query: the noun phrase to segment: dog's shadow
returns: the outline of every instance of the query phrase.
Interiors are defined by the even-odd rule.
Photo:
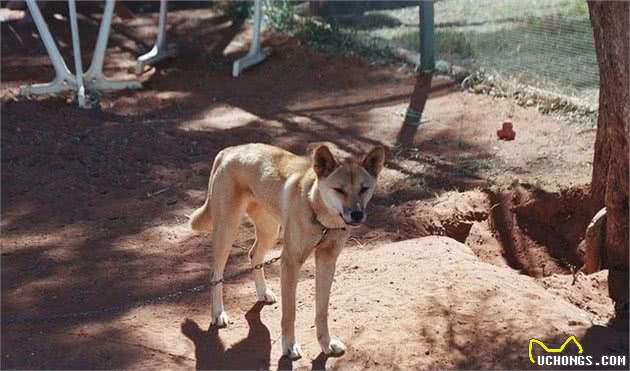
[[[258,302],[244,315],[250,328],[246,337],[231,347],[227,349],[220,337],[218,328],[212,327],[207,331],[202,330],[194,320],[186,319],[181,326],[182,333],[195,344],[196,369],[230,369],[249,370],[270,369],[271,345],[270,332],[266,326],[261,322],[260,313],[265,304]]]

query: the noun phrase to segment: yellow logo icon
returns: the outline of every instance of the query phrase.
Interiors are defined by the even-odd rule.
[[[572,341],[575,343],[578,348],[578,354],[583,354],[583,348],[579,341],[578,341],[574,335],[570,335],[565,341],[559,348],[550,348],[546,346],[543,342],[537,339],[533,338],[529,340],[528,348],[529,358],[532,363],[535,364],[535,361],[532,353],[533,343],[540,345],[546,352],[551,353],[559,353],[563,352],[566,346]]]

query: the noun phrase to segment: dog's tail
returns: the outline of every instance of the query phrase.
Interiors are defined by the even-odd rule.
[[[211,201],[210,197],[207,197],[205,203],[201,207],[194,211],[190,218],[190,225],[192,230],[199,231],[211,232],[212,230],[211,205]]]
[[[211,211],[212,191],[213,183],[217,167],[221,160],[221,155],[223,154],[219,153],[216,158],[213,164],[211,172],[210,172],[208,189],[206,198],[205,202],[201,207],[194,211],[190,218],[190,225],[192,230],[198,231],[211,232],[212,230],[212,218]]]

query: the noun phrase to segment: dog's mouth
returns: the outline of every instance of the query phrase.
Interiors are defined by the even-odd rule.
[[[350,227],[355,228],[359,227],[364,224],[361,222],[346,222],[344,219],[345,224]]]
[[[339,213],[339,215],[343,221],[344,221],[345,225],[350,227],[355,228],[359,227],[364,224],[367,218],[364,218],[364,219],[360,221],[356,221],[350,220],[352,221],[347,221],[346,218],[344,218],[342,213]]]

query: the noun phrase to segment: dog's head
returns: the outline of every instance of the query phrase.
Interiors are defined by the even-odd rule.
[[[378,176],[384,165],[385,152],[382,146],[376,146],[372,149],[359,161],[352,159],[337,159],[326,145],[321,145],[313,152],[313,168],[318,178],[318,188],[324,202],[328,207],[338,212],[347,225],[358,225],[365,222],[367,218],[366,207],[374,192]]]

